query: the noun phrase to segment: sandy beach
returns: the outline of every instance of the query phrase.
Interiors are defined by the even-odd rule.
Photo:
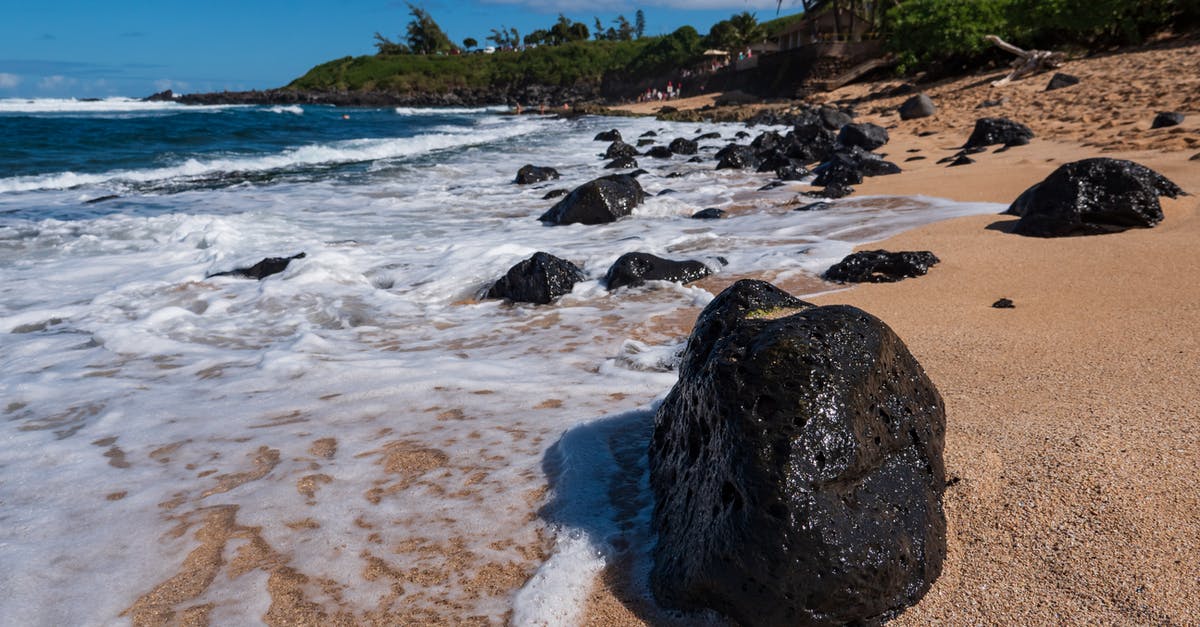
[[[905,169],[901,174],[870,179],[857,188],[858,195],[927,195],[958,200],[1008,203],[1063,163],[1096,156],[1130,159],[1159,171],[1192,195],[1163,202],[1166,219],[1156,228],[1102,236],[1047,239],[1020,237],[1009,232],[1016,219],[1002,215],[959,218],[919,228],[865,248],[933,251],[942,261],[927,276],[899,283],[862,285],[811,299],[820,304],[846,303],[866,309],[893,327],[927,371],[945,398],[948,546],[944,572],[923,600],[900,616],[893,624],[1200,624],[1200,495],[1194,480],[1200,473],[1200,335],[1200,259],[1194,253],[1200,230],[1200,132],[1200,50],[1195,39],[1163,41],[1146,49],[1074,60],[1060,69],[1081,79],[1077,86],[1046,93],[1049,74],[1041,74],[998,88],[989,85],[1002,71],[919,86],[940,108],[934,117],[902,122],[894,110],[910,94],[863,100],[900,84],[897,80],[850,86],[824,96],[824,102],[857,102],[860,119],[888,127],[892,141],[879,150]],[[620,559],[593,594],[586,625],[668,624],[675,622],[627,593]],[[1029,146],[975,155],[976,163],[952,168],[935,162],[961,147],[978,117],[1006,116],[1030,126],[1038,137]],[[1189,117],[1180,127],[1149,130],[1156,111],[1181,111]],[[1015,302],[1015,309],[996,309],[990,305],[1002,296]]]

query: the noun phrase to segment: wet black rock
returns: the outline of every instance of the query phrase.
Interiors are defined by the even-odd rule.
[[[788,165],[775,170],[776,177],[784,181],[792,181],[801,180],[811,175],[810,171],[803,167],[792,165]]]
[[[1007,309],[1015,308],[1015,305],[1013,301],[1007,298],[1000,298],[991,305],[992,308]]]
[[[761,134],[752,141],[751,146],[761,151],[781,148],[785,146],[786,142],[783,136],[776,132],[772,131],[768,131]]]
[[[629,169],[638,167],[638,162],[632,157],[626,156],[624,157],[619,157],[611,161],[604,166],[605,169]]]
[[[740,139],[744,139],[749,137],[750,135],[748,132],[744,131],[739,131],[735,134],[735,138]]]
[[[939,259],[930,251],[921,251],[890,252],[883,249],[853,253],[828,269],[823,276],[826,280],[838,282],[849,282],[856,283],[869,282],[874,283],[895,282],[903,279],[925,275],[931,266],[939,263]]]
[[[656,143],[656,140],[652,138],[647,138],[643,139],[637,139],[636,146],[640,148],[641,147],[652,145]]]
[[[701,134],[695,137],[694,141],[698,142],[700,141],[712,139],[720,139],[721,135],[717,132],[711,132],[707,133]]]
[[[1184,121],[1185,117],[1182,113],[1174,112],[1158,112],[1152,122],[1151,129],[1165,128],[1179,125]]]
[[[805,197],[823,199],[839,199],[850,195],[855,191],[852,187],[839,183],[832,183],[820,189],[804,192],[800,195]]]
[[[628,176],[636,178],[640,176],[648,173],[646,170],[638,168],[640,169],[635,170],[632,172],[628,173]]]
[[[856,146],[868,151],[872,151],[886,144],[889,140],[889,135],[883,127],[870,123],[862,123],[858,124],[848,124],[842,127],[837,137],[837,142],[847,147]]]
[[[746,626],[877,624],[920,599],[940,573],[945,551],[943,442],[945,427],[944,405],[934,385],[892,329],[870,314],[849,306],[815,307],[761,281],[741,280],[720,294],[701,313],[682,357],[679,380],[657,411],[649,453],[650,483],[656,499],[651,525],[657,536],[648,583],[662,605],[683,610],[712,609]]]
[[[975,160],[964,154],[959,153],[952,161],[950,161],[947,167],[951,167],[967,165],[975,163]]]
[[[667,188],[660,191],[655,195],[658,196],[662,196],[677,193],[675,189]]]
[[[781,187],[786,185],[787,183],[783,181],[777,180],[776,181],[772,181],[758,188],[758,191],[767,191]]]
[[[857,163],[847,156],[842,154],[835,154],[832,159],[814,168],[813,172],[816,176],[812,184],[817,186],[846,185],[860,184],[863,180],[863,174]]]
[[[560,174],[555,168],[549,167],[541,167],[528,164],[520,168],[515,178],[515,183],[520,184],[531,184],[560,178]]]
[[[160,91],[145,98],[142,100],[149,102],[170,102],[175,100],[176,96],[171,89],[166,89],[168,90]]]
[[[826,161],[838,150],[838,146],[835,133],[815,124],[797,125],[791,135],[792,141],[785,150],[788,156],[804,163],[822,162]]]
[[[116,194],[109,194],[93,198],[83,201],[83,204],[97,204],[103,202],[120,198],[120,196]]]
[[[508,270],[504,277],[495,282],[485,294],[484,298],[501,298],[513,301],[540,304],[547,304],[572,290],[574,284],[585,279],[583,272],[572,263],[544,252],[537,252],[531,258],[521,261]]]
[[[717,153],[719,161],[715,169],[751,169],[755,168],[759,165],[760,161],[754,148],[747,146],[732,144]]]
[[[606,150],[604,157],[610,159],[620,157],[633,157],[639,154],[635,147],[616,139]]]
[[[899,108],[899,114],[902,120],[906,120],[922,118],[931,116],[935,114],[937,109],[932,100],[926,94],[921,93],[906,100]]]
[[[757,155],[759,160],[759,164],[755,171],[759,172],[774,172],[780,169],[791,167],[796,165],[785,153],[777,149],[770,149],[772,150],[760,151]]]
[[[598,133],[594,138],[594,141],[604,141],[608,142],[621,141],[622,139],[621,133],[616,129],[611,129],[611,130]],[[644,133],[643,136],[647,136]]]
[[[811,211],[822,211],[832,209],[834,204],[825,201],[818,201],[795,208],[794,211],[808,212]]]
[[[676,154],[685,155],[691,155],[696,154],[698,150],[698,146],[696,141],[691,140],[684,138],[675,138],[669,145],[670,150]]]
[[[1005,212],[1022,217],[1012,232],[1023,235],[1041,237],[1055,237],[1111,233],[1137,227],[1152,227],[1163,219],[1159,196],[1174,198],[1184,193],[1177,185],[1151,169],[1130,161],[1105,158],[1094,158],[1065,164],[1020,195]]]
[[[1056,73],[1051,79],[1047,85],[1045,91],[1050,91],[1069,87],[1077,84],[1081,81],[1078,77],[1063,73]]]
[[[544,200],[552,199],[558,197],[563,196],[567,194],[569,190],[563,188],[559,188],[548,191],[543,197]]]
[[[977,120],[972,133],[963,147],[970,148],[999,144],[1012,145],[1024,145],[1034,136],[1032,131],[1024,125],[1005,118],[982,118]]]
[[[241,278],[248,278],[261,280],[269,276],[283,272],[288,266],[292,260],[306,258],[304,251],[290,257],[274,257],[266,258],[248,267],[236,268],[232,270],[209,274],[206,278],[225,276]]]
[[[654,280],[669,281],[684,284],[703,278],[711,274],[711,270],[701,262],[692,260],[682,261],[671,260],[644,253],[634,253],[623,254],[609,269],[604,280],[609,291],[621,287],[641,286],[645,281]]]
[[[656,132],[652,130],[649,130],[638,136],[641,138],[654,137],[658,136]]]
[[[635,207],[644,201],[645,194],[641,186],[632,175],[611,175],[593,180],[578,187],[539,217],[540,221],[558,225],[577,223],[588,224],[598,224],[612,222],[619,218],[630,214]]]
[[[832,131],[838,131],[844,126],[853,122],[852,116],[847,113],[832,107],[826,106],[822,106],[816,112],[817,118],[826,128]]]
[[[654,146],[644,153],[646,157],[658,158],[663,159],[672,157],[674,153],[666,146]]]
[[[701,163],[705,160],[701,157],[697,156],[691,158],[686,162],[690,163]]]
[[[707,220],[712,219],[718,219],[723,218],[726,212],[721,209],[713,207],[714,208],[706,208],[697,212],[690,216],[693,219]]]

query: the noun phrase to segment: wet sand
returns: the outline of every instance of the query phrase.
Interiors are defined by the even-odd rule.
[[[810,299],[821,304],[848,303],[872,312],[893,327],[936,382],[947,404],[946,440],[948,553],[944,572],[921,602],[903,613],[893,624],[1200,624],[1200,493],[1194,482],[1200,471],[1200,261],[1200,160],[1188,160],[1200,147],[1200,49],[1192,42],[1167,42],[1152,50],[1073,61],[1061,70],[1081,77],[1081,85],[1053,92],[1042,91],[1051,74],[1041,74],[999,89],[987,84],[1002,73],[948,81],[927,90],[941,109],[934,118],[901,122],[893,110],[906,96],[859,103],[860,119],[888,126],[893,140],[881,150],[905,169],[903,174],[867,179],[857,194],[922,194],[966,201],[1009,202],[1064,162],[1100,155],[1134,160],[1161,172],[1193,195],[1163,202],[1166,219],[1156,228],[1095,237],[1036,239],[1010,234],[1014,218],[999,215],[962,218],[925,226],[867,247],[894,250],[931,250],[943,260],[927,276],[894,284],[864,285]],[[619,559],[593,594],[586,625],[667,624],[673,622],[628,590],[628,575]],[[1038,136],[1029,146],[975,155],[975,164],[950,168],[935,163],[965,141],[976,117],[1005,116],[1029,125]],[[1189,117],[1179,128],[1148,130],[1156,110],[1184,111]],[[829,95],[830,102],[893,87],[894,82],[848,87]],[[990,304],[1003,297],[1014,301],[1015,309],[995,309]],[[978,102],[1003,98],[1003,106],[976,109]]]

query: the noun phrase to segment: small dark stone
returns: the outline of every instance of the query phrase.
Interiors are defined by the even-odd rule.
[[[528,164],[520,168],[515,178],[515,184],[531,184],[560,178],[560,174],[555,168],[549,167],[541,167]]]
[[[672,172],[667,174],[664,178],[681,178],[685,176],[683,173],[679,172]]]
[[[635,179],[640,176],[648,173],[648,171],[638,168],[640,169],[635,170],[632,172],[628,173],[628,176],[635,178]]]
[[[991,100],[986,100],[981,102],[976,108],[989,108],[1003,105],[1008,101],[1008,97],[1000,97],[1002,98]]]
[[[848,124],[842,127],[837,137],[838,143],[848,147],[857,146],[867,151],[872,151],[886,144],[889,140],[889,135],[883,127],[870,123],[862,123],[858,124]]]
[[[637,149],[633,146],[625,143],[617,139],[609,146],[604,155],[605,158],[611,159],[619,157],[633,157],[638,155]]]
[[[644,201],[645,194],[641,186],[632,175],[611,175],[596,179],[579,186],[539,217],[540,221],[556,225],[579,223],[586,224],[598,224],[612,222],[619,218],[630,214],[635,207]]]
[[[721,209],[713,207],[714,208],[707,208],[697,212],[690,216],[693,219],[707,220],[714,219],[718,219],[723,218],[726,212]]]
[[[656,143],[656,140],[652,138],[647,138],[643,139],[638,139],[636,145],[636,146],[640,148],[646,146],[652,145]]]
[[[1013,301],[1007,298],[1000,298],[991,305],[993,308],[1004,309],[1008,309],[1015,308],[1015,305]]]
[[[711,270],[701,262],[692,260],[682,261],[673,261],[645,253],[634,253],[623,254],[609,269],[605,278],[607,289],[612,290],[627,286],[632,287],[642,285],[645,281],[654,280],[669,281],[684,284],[700,279],[711,274]]]
[[[677,193],[675,189],[666,188],[657,193],[656,196],[662,196]]]
[[[712,609],[746,626],[878,624],[919,600],[940,573],[946,547],[942,497],[946,486],[943,459],[945,416],[943,400],[922,368],[890,327],[864,311],[844,305],[816,307],[761,281],[741,280],[717,296],[700,314],[679,365],[679,380],[658,408],[648,454],[650,485],[656,499],[650,523],[656,538],[648,581],[655,598],[666,607],[687,610]]]
[[[811,175],[810,171],[803,167],[790,165],[779,168],[774,171],[778,179],[785,181],[792,181],[801,180]]]
[[[937,131],[922,131],[918,133],[917,134],[918,137],[927,137],[932,136],[937,134]]]
[[[882,250],[872,250],[853,253],[827,270],[823,276],[826,280],[838,282],[851,282],[855,283],[868,282],[877,283],[898,281],[907,278],[925,275],[931,266],[939,263],[939,259],[930,251],[915,251],[893,252]]]
[[[851,195],[855,190],[851,187],[840,184],[830,184],[821,189],[804,192],[800,195],[805,197],[823,199],[836,199],[845,197]]]
[[[952,161],[951,161],[947,167],[961,166],[970,164],[975,163],[975,160],[969,157],[965,154],[960,154]]]
[[[1046,91],[1050,91],[1069,87],[1077,84],[1081,81],[1078,77],[1063,73],[1056,73],[1047,84]]]
[[[1027,143],[1034,136],[1032,131],[1024,125],[1005,118],[982,118],[977,120],[972,133],[962,148],[984,147],[997,144],[1018,145],[1014,143],[1023,140]]]
[[[116,194],[110,194],[86,200],[83,204],[95,204],[119,198],[120,196]]]
[[[619,157],[611,161],[604,166],[605,169],[629,169],[638,167],[638,162],[633,157],[625,156],[623,157]]]
[[[1181,113],[1175,112],[1160,112],[1156,114],[1150,129],[1155,129],[1176,126],[1180,124],[1185,120],[1185,116]]]
[[[735,134],[735,138],[740,139],[744,139],[750,137],[749,133],[745,131],[739,131]]]
[[[697,156],[698,157],[693,157],[687,160],[688,163],[701,163],[705,160],[701,157]]]
[[[787,185],[784,181],[776,180],[768,183],[759,188],[758,187],[758,191],[766,191]]]
[[[1105,158],[1094,158],[1065,164],[1020,195],[1005,212],[1022,217],[1012,232],[1023,235],[1041,237],[1055,237],[1111,233],[1137,227],[1145,228],[1154,226],[1163,219],[1159,196],[1174,198],[1184,193],[1178,186],[1155,171],[1134,162]]]
[[[899,113],[902,120],[906,120],[922,118],[931,116],[935,114],[937,109],[932,100],[926,94],[922,93],[914,96],[906,100],[899,108]]]
[[[261,280],[269,276],[283,272],[292,260],[306,258],[304,251],[290,257],[276,257],[266,258],[251,266],[210,274],[206,278],[226,276]]]
[[[639,136],[641,138],[654,137],[658,136],[656,132],[652,130],[650,130],[643,133]]]
[[[601,132],[594,137],[594,141],[604,141],[608,142],[621,141],[622,139],[621,133],[616,129],[612,129],[612,130]]]
[[[670,151],[676,154],[685,155],[691,155],[696,154],[698,150],[698,146],[696,141],[690,140],[683,138],[677,138],[669,144]]]
[[[585,279],[583,272],[572,263],[544,252],[537,252],[531,258],[521,261],[508,270],[504,277],[495,282],[486,293],[484,298],[502,298],[517,302],[526,302],[538,304],[547,304],[572,290],[574,284]]]
[[[922,156],[911,156],[913,157],[909,157],[904,160],[906,162],[910,162],[924,160],[928,157]]]
[[[662,159],[671,158],[673,155],[672,151],[666,146],[654,146],[645,153],[645,156],[649,157]]]
[[[794,211],[808,212],[809,211],[822,211],[832,209],[834,204],[825,201],[818,201],[795,208]]]
[[[717,132],[711,132],[707,133],[701,134],[693,138],[696,142],[713,139],[720,139],[721,135]]]
[[[548,191],[542,198],[546,200],[566,195],[569,190],[563,188],[559,188]]]

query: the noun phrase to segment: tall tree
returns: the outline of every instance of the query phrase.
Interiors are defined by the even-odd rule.
[[[425,10],[410,3],[406,3],[413,18],[409,23],[406,30],[406,42],[413,52],[421,54],[429,54],[441,51],[448,52],[455,47],[440,27]]]
[[[638,39],[642,38],[644,34],[646,25],[645,20],[645,15],[642,9],[638,9],[635,14],[635,34]]]

